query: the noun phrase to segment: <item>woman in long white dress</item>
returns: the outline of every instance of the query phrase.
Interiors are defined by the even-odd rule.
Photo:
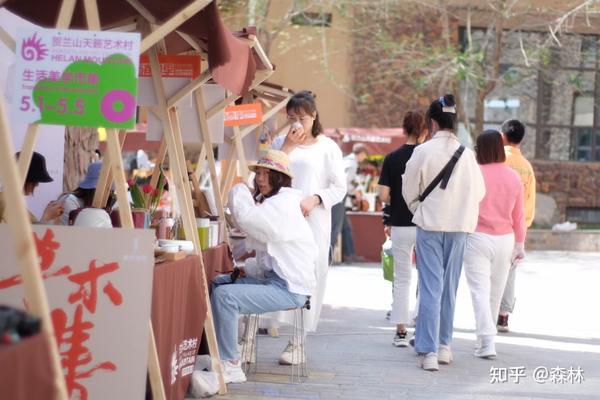
[[[290,170],[294,176],[292,187],[301,191],[305,197],[301,203],[301,208],[309,224],[318,248],[316,271],[317,288],[311,299],[311,309],[306,314],[305,328],[313,333],[317,328],[323,301],[329,264],[329,253],[331,229],[331,207],[342,200],[346,192],[346,183],[341,150],[335,142],[322,134],[323,130],[319,118],[314,96],[311,92],[303,91],[295,94],[286,105],[286,109],[291,127],[287,135],[274,140],[272,147],[283,151],[288,154],[290,161]],[[292,364],[292,360],[299,360],[300,351],[290,342],[281,355],[279,362],[288,365]],[[288,314],[279,316],[279,320],[287,320]]]

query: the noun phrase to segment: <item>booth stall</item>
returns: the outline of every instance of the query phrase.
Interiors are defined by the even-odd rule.
[[[353,210],[346,211],[351,225],[356,254],[371,262],[380,262],[381,247],[385,240],[382,219],[382,205],[377,196],[377,184],[384,157],[401,146],[406,142],[406,136],[403,132],[402,128],[392,129],[366,128],[337,128],[325,130],[325,134],[335,140],[341,147],[344,155],[351,153],[354,145],[358,143],[363,144],[367,149],[369,155],[366,161],[360,166],[356,180],[365,201],[361,203],[353,205]]]
[[[21,104],[21,110],[33,100],[39,111],[30,107],[29,127],[18,164],[14,158],[8,115],[2,95],[0,99],[0,178],[5,196],[7,225],[0,229],[0,234],[13,239],[2,243],[13,250],[15,271],[2,271],[0,278],[16,285],[0,287],[0,296],[27,303],[30,312],[42,319],[42,331],[50,362],[47,366],[52,381],[46,397],[64,400],[68,398],[124,398],[122,390],[129,389],[127,398],[141,398],[145,387],[146,368],[131,367],[126,363],[146,360],[153,399],[182,399],[189,376],[190,359],[198,349],[198,338],[204,329],[215,369],[218,373],[221,393],[226,393],[212,318],[207,282],[214,272],[227,272],[229,255],[222,246],[203,252],[195,222],[192,188],[185,159],[181,120],[183,108],[193,110],[199,129],[197,133],[203,147],[200,161],[208,161],[218,216],[224,221],[223,198],[215,166],[209,119],[260,85],[273,73],[273,68],[251,30],[234,35],[225,28],[219,17],[216,2],[210,0],[178,1],[138,0],[91,0],[9,1],[2,3],[8,10],[39,26],[31,31],[28,38],[15,37],[0,28],[0,41],[27,60],[43,61],[49,47],[70,48],[50,61],[81,60],[76,54],[86,54],[85,60],[101,63],[118,58],[113,64],[127,71],[128,83],[114,86],[101,100],[97,94],[70,102],[61,114],[62,98],[50,106],[43,106],[41,96],[31,97]],[[21,190],[31,158],[39,124],[52,124],[106,128],[107,149],[94,199],[94,207],[105,205],[112,185],[116,190],[119,218],[123,229],[103,231],[66,227],[32,229]],[[158,165],[168,153],[172,190],[176,193],[185,237],[193,243],[193,256],[154,268],[151,230],[135,230],[126,185],[121,150],[129,129],[135,125],[139,58],[144,53],[153,104],[146,107],[158,122],[162,137],[158,149]],[[198,306],[195,325],[183,318],[183,339],[168,337],[162,332],[161,312],[156,299],[176,289],[175,282],[191,279],[189,292]],[[49,284],[49,277],[67,275],[67,269],[59,268],[55,275],[48,275],[47,269],[56,264],[69,265],[75,255],[79,268],[98,269],[95,259],[112,259],[104,268],[115,272],[115,283],[105,283],[102,295],[109,301],[96,309],[82,290],[69,294],[67,284],[83,279],[84,269]],[[69,343],[73,348],[74,328],[66,325],[71,321],[99,327],[92,338],[95,346],[114,346],[115,358],[85,367],[79,364],[81,354],[89,354],[86,348],[78,355],[63,349]],[[165,55],[177,55],[183,52],[208,61],[208,67],[176,89],[169,85],[169,72],[163,69]],[[49,71],[42,79],[51,93],[54,78],[60,90],[82,86],[65,86],[66,74],[93,89],[100,79],[122,79],[119,69],[106,74],[74,70],[72,64],[56,67],[56,76],[51,80]],[[127,305],[127,315],[133,313],[147,322],[131,321],[131,332],[114,330],[105,312],[122,304]],[[114,335],[122,332],[136,336],[136,343],[145,343],[129,361],[121,359],[130,349],[125,347],[118,358],[119,346],[128,346]],[[226,96],[216,103],[208,105],[204,88],[210,84],[221,86]],[[62,247],[59,256],[44,264],[44,237],[52,250]],[[102,110],[102,116],[87,119],[84,104],[95,110],[94,103]],[[25,45],[36,48],[38,59],[26,58]],[[175,340],[181,344],[174,355],[163,350]],[[235,145],[250,132],[237,131],[231,140]],[[156,168],[151,181],[152,187],[157,187],[161,168]],[[84,310],[98,318],[94,322],[82,321]],[[183,361],[184,368],[173,369],[172,357]],[[237,152],[238,161],[244,161],[244,153]],[[116,381],[131,377],[128,385]],[[58,298],[69,303],[61,308]],[[106,395],[111,389],[120,395]],[[82,333],[82,340],[90,337],[88,333]],[[121,245],[122,253],[113,251]],[[23,70],[19,78],[28,77]],[[175,277],[174,272],[188,275]]]

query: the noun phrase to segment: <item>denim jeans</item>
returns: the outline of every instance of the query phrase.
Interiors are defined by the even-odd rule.
[[[258,314],[295,308],[303,306],[308,296],[289,292],[286,283],[274,271],[270,271],[265,274],[264,280],[247,277],[238,279],[232,284],[229,274],[216,277],[213,281],[213,289],[211,297],[211,302],[215,328],[221,360],[238,360],[239,356],[237,347],[238,327],[239,314]]]
[[[460,232],[441,232],[427,231],[417,227],[417,235],[416,246],[420,301],[415,336],[415,350],[419,353],[437,352],[439,345],[450,345],[452,340],[456,294],[462,267],[467,234]]]

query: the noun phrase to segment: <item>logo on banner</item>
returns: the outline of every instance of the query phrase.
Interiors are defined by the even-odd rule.
[[[37,38],[37,33],[34,33],[32,37],[23,40],[23,42],[21,50],[21,54],[24,59],[29,61],[34,60],[40,61],[44,59],[47,55],[48,51],[47,47],[43,44],[40,38]]]
[[[172,354],[171,363],[171,386],[175,383],[179,375],[182,378],[193,373],[194,369],[196,356],[199,344],[197,336],[192,338],[185,339],[180,342],[179,346],[175,346]]]

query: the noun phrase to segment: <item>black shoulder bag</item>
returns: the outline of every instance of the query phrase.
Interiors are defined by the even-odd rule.
[[[419,197],[419,201],[423,202],[427,197],[437,186],[441,182],[440,188],[443,190],[446,188],[454,168],[458,161],[464,151],[465,148],[462,144],[456,151],[448,162],[440,172],[433,180],[425,190]]]

